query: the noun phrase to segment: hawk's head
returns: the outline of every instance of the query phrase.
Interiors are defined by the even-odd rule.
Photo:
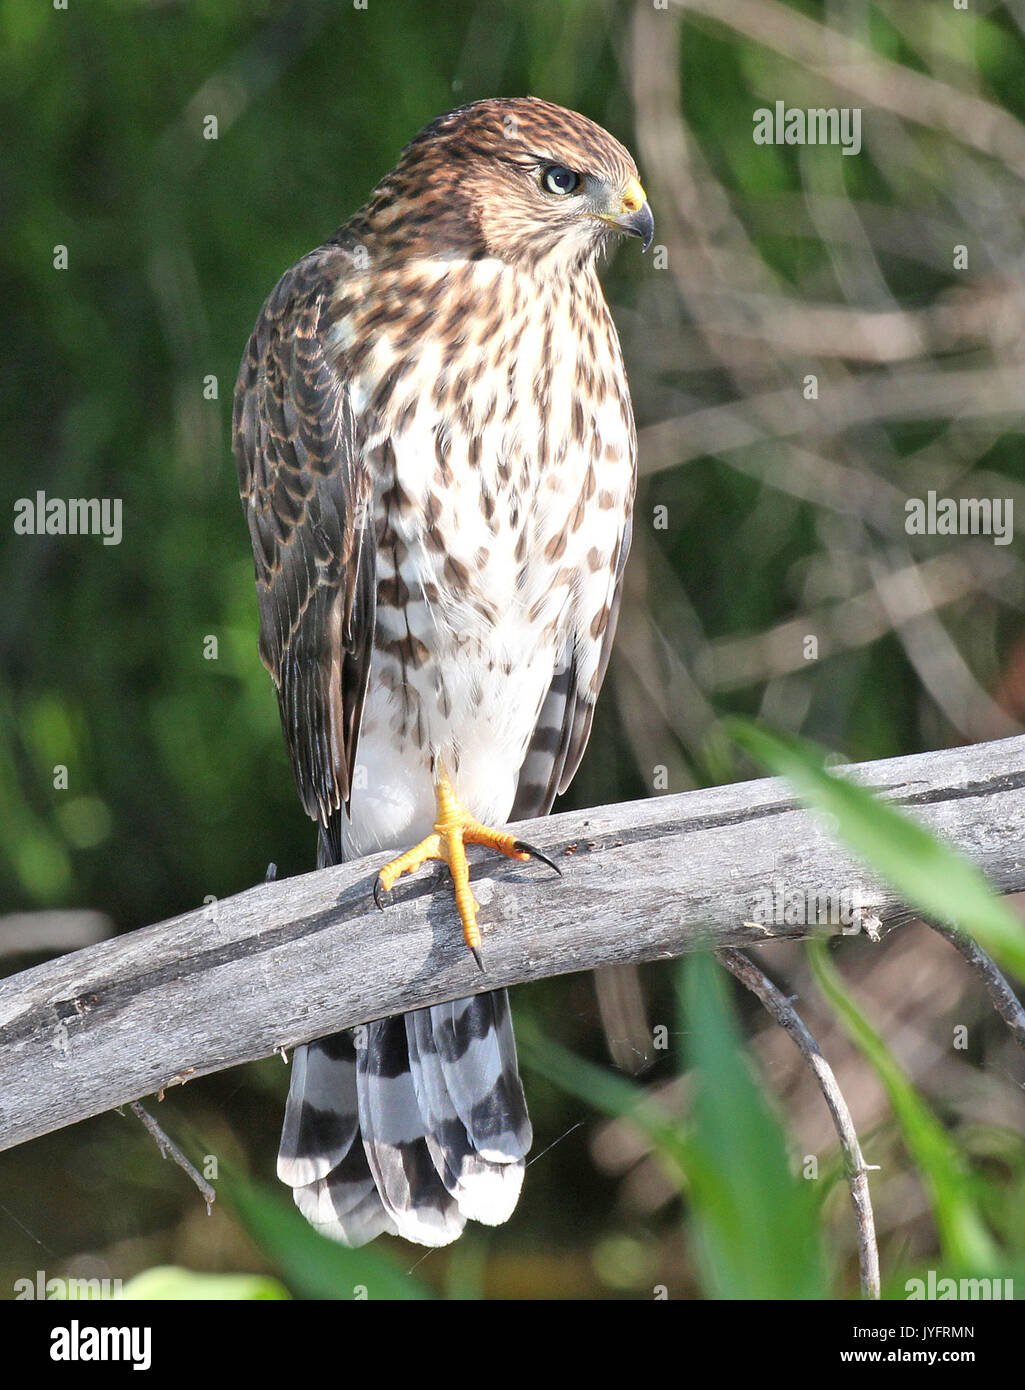
[[[393,252],[476,258],[488,256],[523,265],[573,266],[594,258],[612,232],[638,236],[647,250],[654,232],[653,218],[630,153],[606,131],[582,115],[534,98],[483,100],[460,108],[435,120],[408,145],[394,171],[376,188],[359,221]]]

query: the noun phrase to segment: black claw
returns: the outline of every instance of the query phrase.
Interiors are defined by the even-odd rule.
[[[555,862],[537,848],[521,840],[514,841],[514,847],[517,851],[527,853],[543,862],[561,876],[561,870]]]
[[[482,959],[481,954],[478,948],[471,946],[469,948],[475,960],[480,971],[484,973],[485,968]]]
[[[373,895],[376,906],[382,911],[386,908],[381,898],[382,888],[380,877],[375,879],[373,891]]]

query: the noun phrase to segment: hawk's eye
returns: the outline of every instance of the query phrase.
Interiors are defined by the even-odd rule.
[[[563,166],[553,164],[545,166],[541,173],[541,186],[545,192],[560,196],[571,194],[579,188],[581,181],[579,174]]]

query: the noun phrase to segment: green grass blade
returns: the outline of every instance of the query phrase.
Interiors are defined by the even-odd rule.
[[[905,1144],[925,1183],[945,1258],[958,1267],[994,1274],[999,1266],[999,1255],[971,1196],[971,1176],[962,1153],[842,984],[822,941],[809,941],[806,945],[811,967],[820,989],[835,1010],[844,1029],[872,1067],[885,1090]]]
[[[631,1122],[647,1137],[682,1190],[687,1184],[690,1161],[686,1139],[679,1125],[647,1097],[638,1084],[587,1061],[542,1034],[531,1019],[523,1018],[516,1021],[517,1047],[520,1062],[600,1112]]]
[[[688,1129],[653,1103],[638,1084],[580,1058],[545,1037],[525,1020],[518,1025],[520,1060],[599,1111],[634,1124],[647,1137],[681,1191],[686,1192],[696,1237],[697,1264],[706,1293],[717,1298],[811,1298],[827,1296],[813,1191],[791,1173],[783,1133],[746,1061],[728,1002],[723,976],[704,956],[690,962],[682,997],[683,1027],[697,1082],[695,1121]]]
[[[737,1299],[794,1299],[827,1297],[815,1187],[793,1174],[782,1125],[766,1100],[764,1082],[756,1075],[743,1046],[723,971],[704,953],[685,961],[679,992],[681,1022],[686,1042],[686,1053],[696,1085],[694,1123],[689,1135],[689,1153],[700,1160],[694,1169],[692,1195],[705,1288],[713,1297]]]
[[[351,1299],[408,1300],[432,1297],[430,1289],[402,1270],[396,1262],[371,1246],[352,1250],[318,1233],[286,1198],[236,1174],[228,1175],[223,1171],[217,1192],[228,1202],[260,1249],[265,1253],[297,1296],[318,1299]]]
[[[811,743],[775,733],[749,721],[730,719],[724,723],[730,737],[770,771],[789,780],[800,798],[817,811],[834,817],[837,836],[866,864],[924,915],[948,922],[969,933],[992,957],[1025,981],[1025,926],[996,896],[975,864],[939,840],[921,825],[851,780],[832,775],[823,767],[824,752]]]

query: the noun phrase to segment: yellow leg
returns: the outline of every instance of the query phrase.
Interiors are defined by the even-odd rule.
[[[480,952],[481,934],[477,919],[478,905],[469,886],[469,867],[465,851],[465,844],[478,844],[492,849],[508,857],[522,861],[537,857],[560,873],[558,866],[539,851],[509,834],[482,825],[461,806],[446,774],[439,767],[435,789],[437,816],[433,832],[418,844],[383,867],[379,874],[374,891],[375,901],[382,907],[380,893],[389,891],[402,875],[413,872],[429,859],[439,859],[447,864],[452,874],[456,902],[463,929],[464,939],[479,967],[484,970]]]

